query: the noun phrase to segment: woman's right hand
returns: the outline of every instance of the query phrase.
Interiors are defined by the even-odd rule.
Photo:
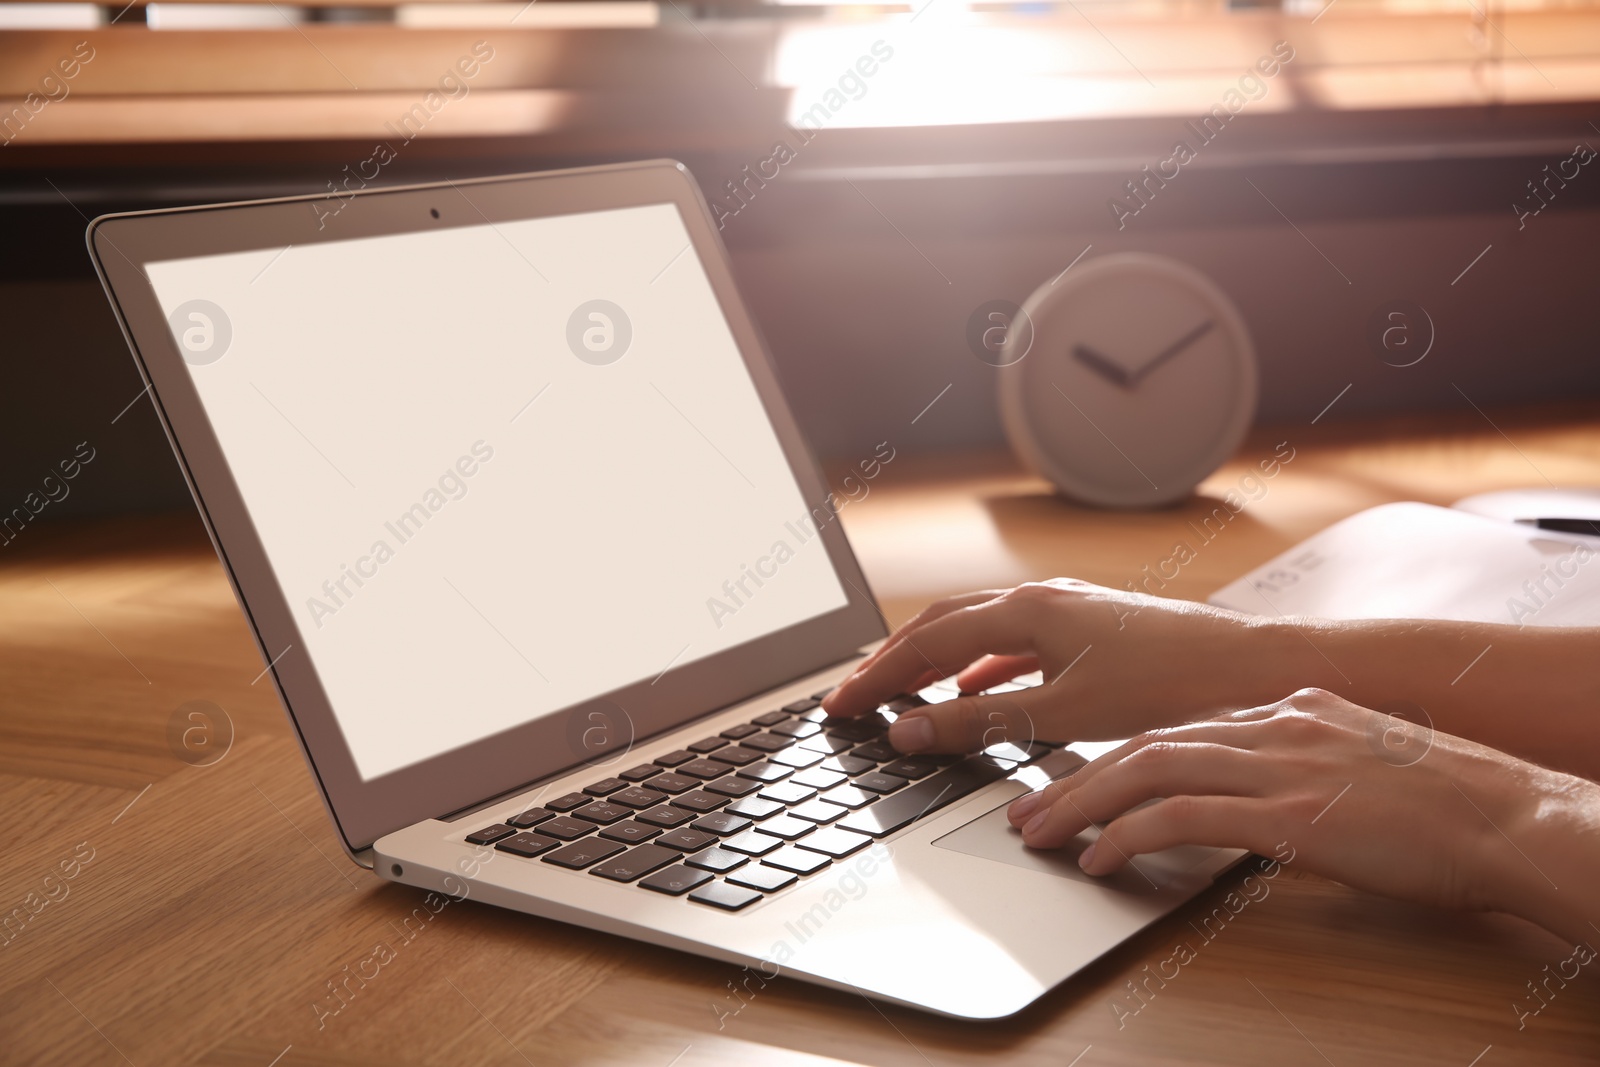
[[[1043,672],[1044,684],[1028,690],[989,696],[972,695],[904,712],[890,730],[890,741],[901,751],[963,752],[1002,740],[1109,740],[1260,704],[1326,676],[1329,667],[1292,624],[1189,602],[1102,587],[1069,578],[949,598],[933,605],[898,630],[822,703],[831,716],[854,717],[895,696],[956,674],[964,693],[975,693],[1036,669]]]
[[[1510,912],[1537,923],[1574,943],[1595,938],[1590,921],[1600,903],[1594,869],[1600,864],[1600,785],[1543,768],[1469,740],[1411,727],[1406,749],[1386,749],[1372,730],[1375,712],[1321,690],[1307,689],[1264,707],[1228,713],[1206,721],[1145,732],[1069,776],[1012,802],[1007,814],[1029,848],[1060,848],[1092,825],[1104,825],[1099,837],[1078,857],[1081,868],[1094,875],[1112,874],[1142,855],[1181,845],[1240,848],[1284,858],[1281,848],[1292,848],[1297,867],[1360,889],[1439,907]]]

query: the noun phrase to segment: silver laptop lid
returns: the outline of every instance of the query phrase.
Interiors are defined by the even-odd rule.
[[[883,633],[864,581],[827,505],[827,489],[796,430],[752,322],[741,306],[704,204],[680,164],[661,162],[376,192],[338,201],[307,198],[102,218],[90,227],[90,246],[186,474],[344,838],[354,852],[391,830],[480,801],[832,663]]]

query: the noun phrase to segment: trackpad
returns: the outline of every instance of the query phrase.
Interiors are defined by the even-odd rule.
[[[1099,836],[1099,829],[1091,827],[1058,850],[1031,850],[1023,844],[1020,831],[1010,825],[1006,815],[1010,800],[932,842],[936,846],[961,853],[1102,887],[1113,888],[1136,894],[1150,894],[1166,888],[1200,868],[1217,865],[1219,849],[1198,846],[1182,846],[1138,857],[1117,874],[1106,877],[1091,877],[1082,872],[1077,862],[1082,851]],[[1206,871],[1204,877],[1209,882],[1213,872]]]

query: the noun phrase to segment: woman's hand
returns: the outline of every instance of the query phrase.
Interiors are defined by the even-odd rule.
[[[1042,670],[1045,684],[1025,692],[964,698],[906,712],[892,727],[889,740],[904,751],[967,751],[1002,739],[1105,740],[1264,704],[1307,685],[1331,689],[1365,707],[1402,702],[1423,706],[1441,729],[1600,782],[1600,745],[1596,745],[1594,708],[1600,707],[1600,674],[1589,667],[1600,640],[1600,627],[1539,627],[1408,619],[1335,620],[1261,617],[1062,578],[941,600],[904,625],[823,703],[834,716],[858,716],[889,698],[956,674],[964,692],[976,693],[1031,670]],[[1538,715],[1506,714],[1533,702]]]
[[[1067,578],[969,594],[936,603],[901,628],[823,703],[831,715],[860,715],[899,693],[914,691],[946,676],[957,675],[964,692],[977,692],[1038,668],[1045,683],[1031,690],[1002,695],[968,697],[907,712],[891,729],[890,741],[903,751],[967,751],[1001,739],[1106,740],[1126,737],[1140,730],[1208,717],[1220,711],[1262,704],[1296,687],[1324,679],[1330,668],[1293,622],[1261,618],[1194,603],[1111,589]]]
[[[1241,848],[1272,855],[1287,842],[1297,866],[1364,890],[1437,906],[1513,912],[1575,940],[1596,936],[1587,917],[1600,918],[1593,874],[1600,857],[1600,786],[1535,766],[1479,744],[1406,724],[1319,690],[1304,690],[1275,704],[1143,734],[1057,783],[1013,802],[1008,814],[1031,848],[1057,848],[1093,824],[1105,824],[1099,839],[1079,857],[1084,871],[1098,876],[1113,873],[1140,855],[1183,844]],[[1395,746],[1391,730],[1407,731],[1404,745]]]

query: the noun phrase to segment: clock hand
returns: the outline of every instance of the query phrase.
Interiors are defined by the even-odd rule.
[[[1213,328],[1215,320],[1207,320],[1184,335],[1174,342],[1131,376],[1131,385],[1135,386],[1156,368],[1175,357],[1201,338]]]
[[[1136,381],[1125,369],[1094,349],[1082,344],[1078,344],[1073,347],[1073,356],[1099,374],[1120,387],[1131,388]]]

